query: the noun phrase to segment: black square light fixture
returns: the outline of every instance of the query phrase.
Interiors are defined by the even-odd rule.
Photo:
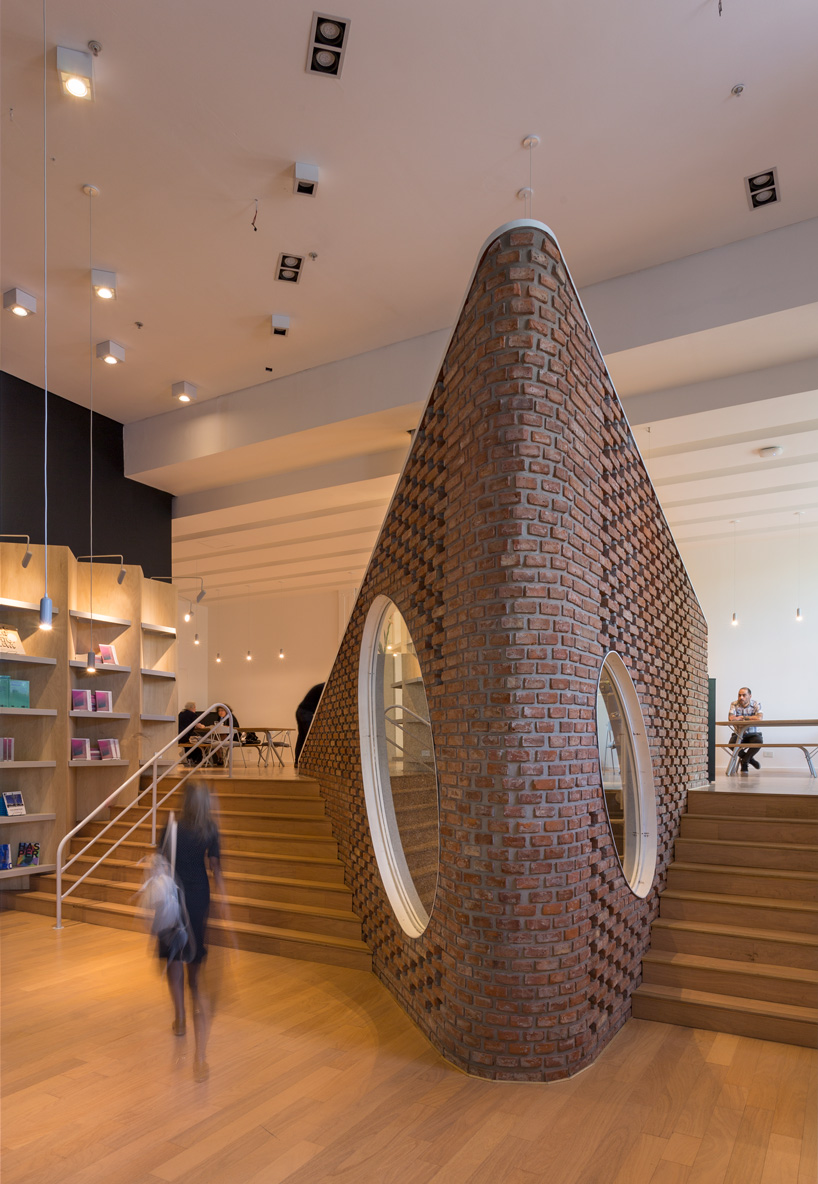
[[[348,19],[315,12],[312,19],[306,68],[308,72],[336,77],[340,75],[347,44],[350,23]]]
[[[745,178],[745,189],[751,210],[775,203],[780,200],[780,194],[776,167]]]
[[[295,255],[291,253],[283,252],[279,257],[276,272],[276,278],[284,282],[292,283],[296,283],[300,280],[304,257]]]

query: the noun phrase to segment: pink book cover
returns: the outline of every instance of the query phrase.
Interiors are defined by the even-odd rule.
[[[94,701],[93,709],[99,712],[112,712],[112,692],[108,691],[96,691],[92,692]]]
[[[113,645],[99,644],[99,654],[101,665],[117,665],[118,663],[115,647]]]
[[[85,760],[90,759],[90,740],[87,738],[71,738],[71,759]]]
[[[101,738],[98,742],[100,754],[102,760],[113,760],[115,755],[113,747],[114,742],[110,739],[105,739]]]
[[[71,691],[72,697],[72,710],[93,710],[91,699],[92,692],[85,690],[79,690],[75,689]]]

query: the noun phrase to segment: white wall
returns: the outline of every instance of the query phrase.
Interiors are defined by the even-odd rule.
[[[235,711],[241,726],[295,727],[295,709],[309,688],[316,683],[326,681],[335,658],[348,615],[354,603],[354,589],[291,596],[279,595],[215,603],[209,609],[208,682],[211,700],[224,700]],[[252,662],[245,661],[248,647],[252,654]],[[280,647],[284,650],[284,659],[278,657]],[[222,656],[219,665],[215,660],[217,652]]]
[[[749,685],[768,719],[818,719],[818,528],[803,526],[801,534],[801,583],[800,604],[803,620],[796,622],[797,536],[795,530],[752,537],[738,535],[737,547],[735,606],[733,602],[733,545],[731,539],[679,544],[684,560],[708,622],[710,675],[717,680],[717,719],[724,719],[740,685]],[[762,767],[807,770],[802,755],[794,750],[762,750]],[[802,742],[817,733],[813,730],[765,729],[765,739],[772,741],[796,740]],[[727,739],[727,729],[717,729],[717,739]],[[740,625],[731,627],[732,611],[736,612]]]
[[[177,658],[176,663],[177,677],[178,707],[180,712],[187,701],[194,701],[201,711],[210,703],[208,680],[209,671],[208,654],[209,610],[202,604],[193,604],[193,616],[189,623],[184,622],[184,614],[189,604],[188,599],[179,599],[177,610]],[[199,638],[199,646],[193,643],[197,633]]]

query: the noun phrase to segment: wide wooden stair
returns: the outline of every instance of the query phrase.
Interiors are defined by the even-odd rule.
[[[362,940],[360,922],[352,911],[352,895],[343,880],[343,871],[316,781],[295,774],[274,779],[204,777],[219,804],[223,871],[228,892],[229,922],[222,918],[217,904],[210,912],[210,940],[215,944],[230,944],[234,938],[242,949],[359,969],[371,969],[370,951]],[[150,823],[143,823],[63,903],[64,918],[128,929],[143,927],[135,894],[144,877],[140,861],[150,850]],[[72,866],[63,878],[64,890],[137,821],[138,811],[132,811]],[[55,915],[56,876],[38,876],[37,889],[15,895],[15,907],[20,910]],[[72,854],[103,829],[104,821],[88,824],[72,843]],[[160,825],[164,826],[169,810],[181,811],[181,791],[160,812]]]
[[[818,1043],[818,795],[692,792],[689,796],[658,917],[651,927],[651,950],[643,957],[643,982],[632,997],[635,1017],[812,1047]]]

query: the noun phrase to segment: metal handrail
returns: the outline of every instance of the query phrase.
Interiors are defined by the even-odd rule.
[[[177,757],[157,776],[160,758],[170,749],[179,746],[183,738],[191,735],[194,728],[219,707],[225,707],[227,723],[220,721],[209,728],[195,743],[187,747],[185,756],[209,742],[216,733],[220,735],[219,743],[209,749],[211,753],[228,749],[228,777],[233,777],[233,751],[235,730],[231,711],[227,705],[217,702],[209,706],[189,725],[116,789],[85,818],[64,836],[58,847],[56,859],[56,929],[62,929],[62,901],[69,895],[117,849],[147,818],[151,816],[151,840],[155,845],[157,810],[197,769],[191,769],[157,802],[157,785],[181,763],[183,757]],[[63,894],[62,889],[62,874],[129,811],[150,791],[151,804],[137,822],[111,846]],[[111,805],[121,792],[135,780],[138,781],[152,769],[151,784],[138,792],[135,798],[121,809],[106,825],[63,865],[62,860],[65,847],[75,835],[103,810]],[[220,736],[226,729],[228,735]]]
[[[429,720],[401,704],[394,704],[384,709],[384,720],[404,734],[405,729],[402,723],[395,719],[390,717],[390,712],[400,709],[413,717],[431,729],[431,724]],[[414,763],[420,765],[431,773],[436,775],[436,768],[421,758],[409,754],[407,750],[395,740],[385,735],[386,742],[403,754],[408,754],[408,759]]]

